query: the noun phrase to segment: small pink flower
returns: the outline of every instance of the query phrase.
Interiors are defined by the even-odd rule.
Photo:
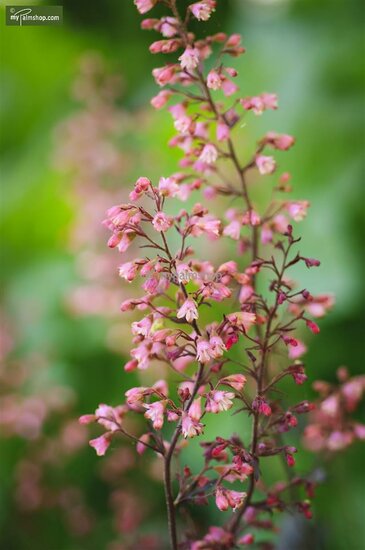
[[[210,344],[207,340],[201,338],[198,340],[197,347],[197,360],[202,363],[206,363],[210,361],[214,356],[213,351]]]
[[[218,486],[216,492],[216,496],[215,500],[217,508],[221,511],[227,511],[229,507],[229,503],[224,491],[223,491],[222,487]]]
[[[232,392],[227,392],[218,390],[214,390],[208,394],[207,398],[206,407],[206,411],[214,414],[218,414],[220,412],[226,411],[230,409],[233,405],[233,400],[236,395]]]
[[[181,426],[182,432],[184,438],[191,438],[202,434],[204,426],[198,421],[194,419],[187,413],[183,411],[182,418],[182,422]]]
[[[235,240],[239,240],[240,236],[241,228],[241,223],[237,220],[233,220],[232,222],[225,227],[223,231],[223,235],[230,237]]]
[[[144,415],[147,419],[151,420],[154,429],[159,430],[162,428],[164,420],[164,413],[166,405],[166,401],[159,401],[149,404],[145,404],[143,405],[147,410]]]
[[[224,141],[228,140],[230,135],[230,131],[228,125],[223,122],[219,122],[217,125],[216,135],[218,141]]]
[[[288,357],[293,360],[300,358],[304,353],[306,353],[307,349],[303,342],[299,340],[297,340],[297,344],[295,346],[290,343],[288,345]]]
[[[320,331],[320,329],[318,325],[314,322],[310,320],[306,320],[306,324],[309,329],[310,329],[313,334],[318,334]]]
[[[150,317],[146,317],[137,322],[133,322],[131,326],[132,330],[133,335],[140,335],[146,337],[149,335],[152,325],[152,321]]]
[[[152,223],[155,229],[160,232],[165,232],[172,226],[174,221],[173,217],[169,216],[162,212],[158,212],[154,217],[152,221]]]
[[[257,226],[261,224],[261,219],[259,215],[256,211],[252,210],[249,210],[243,215],[242,220],[242,224],[245,225]]]
[[[144,399],[145,393],[148,388],[144,387],[135,387],[130,389],[125,392],[125,395],[127,399],[127,403],[130,405],[134,405],[142,403]]]
[[[222,82],[222,88],[223,92],[226,97],[229,97],[234,94],[238,91],[238,86],[228,78],[224,78]]]
[[[234,374],[223,378],[218,382],[221,384],[227,385],[238,391],[242,391],[242,390],[245,385],[247,381],[246,377],[244,375],[238,374]]]
[[[294,145],[295,141],[294,137],[286,134],[278,134],[274,132],[270,132],[265,135],[264,142],[279,150],[286,151]]]
[[[226,490],[226,496],[227,496],[230,507],[235,511],[241,507],[247,495],[245,492],[241,492],[230,490]]]
[[[157,2],[157,0],[134,0],[134,4],[135,4],[139,12],[139,13],[144,14],[151,10]]]
[[[202,21],[207,21],[210,17],[215,8],[216,4],[216,0],[202,0],[202,1],[191,4],[189,7],[195,18]]]
[[[160,109],[164,107],[169,100],[170,98],[173,94],[170,90],[161,90],[156,96],[151,99],[151,105],[156,109]]]
[[[213,144],[206,144],[203,149],[198,159],[205,163],[210,165],[215,163],[218,157],[218,152],[216,148]]]
[[[257,396],[254,400],[252,404],[252,408],[255,412],[256,411],[265,416],[269,416],[272,414],[272,410],[270,406],[263,397]]]
[[[173,177],[161,177],[159,181],[159,185],[158,187],[159,193],[161,196],[168,197],[174,197],[179,191],[179,186],[176,182],[175,178]]]
[[[217,71],[213,70],[212,70],[208,73],[207,80],[207,84],[208,88],[215,90],[217,90],[221,88],[222,84],[222,79],[220,75]]]
[[[256,320],[256,316],[254,313],[248,312],[238,312],[227,315],[227,318],[233,326],[236,326],[241,327],[247,332],[253,324],[255,324]]]
[[[79,423],[82,424],[89,424],[96,421],[96,416],[93,414],[87,414],[79,417]]]
[[[176,18],[167,16],[168,17],[163,17],[160,22],[159,30],[164,37],[170,38],[176,35],[177,33],[178,26],[178,22]]]
[[[238,540],[238,544],[245,545],[250,545],[254,543],[254,537],[251,533],[247,533]]]
[[[179,319],[184,318],[186,319],[188,323],[192,323],[191,322],[199,317],[196,302],[192,299],[188,298],[180,308],[177,313],[177,316]]]
[[[146,451],[148,447],[144,444],[146,443],[149,443],[150,437],[151,436],[147,433],[141,435],[138,442],[136,446],[136,450],[139,455],[141,455]]]
[[[204,233],[209,237],[216,238],[220,236],[221,224],[220,220],[216,219],[209,215],[201,217],[196,217],[192,218],[190,222],[192,227],[191,234],[197,237]]]
[[[226,347],[221,337],[215,335],[210,338],[209,342],[211,351],[213,358],[217,358],[221,357],[226,349]]]
[[[268,156],[261,155],[257,156],[255,161],[258,169],[261,175],[264,175],[271,174],[275,171],[276,165],[275,159],[273,157],[269,156]]]
[[[182,69],[186,69],[188,71],[194,70],[199,64],[200,59],[199,56],[199,49],[188,46],[185,50],[183,54],[178,58],[180,62]]]
[[[138,272],[139,265],[135,262],[128,262],[124,264],[122,264],[119,268],[119,276],[124,279],[128,282],[132,282],[136,276]]]
[[[97,455],[100,456],[106,455],[105,454],[107,450],[110,445],[112,439],[112,435],[109,431],[101,436],[95,439],[89,441],[89,445],[95,449]]]
[[[270,109],[275,110],[278,108],[278,99],[276,94],[266,93],[264,93],[260,95],[266,109]]]
[[[172,82],[175,76],[175,66],[171,65],[166,65],[166,66],[159,68],[157,68],[153,69],[152,73],[155,79],[157,84],[160,86],[164,86],[169,83]]]
[[[290,216],[293,220],[297,222],[301,221],[305,218],[307,214],[307,210],[309,206],[309,202],[307,201],[298,201],[294,202],[288,202],[286,206],[288,212]]]

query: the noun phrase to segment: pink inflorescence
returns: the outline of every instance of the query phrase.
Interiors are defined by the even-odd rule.
[[[221,32],[199,39],[187,28],[190,17],[205,22],[215,10],[217,1],[205,0],[191,4],[184,15],[179,12],[176,0],[162,2],[170,8],[168,15],[159,19],[145,19],[141,27],[162,33],[163,39],[151,44],[151,53],[170,53],[169,63],[152,71],[157,85],[162,88],[150,103],[158,110],[167,105],[177,132],[168,145],[180,148],[183,154],[178,171],[155,182],[144,176],[138,178],[130,194],[130,201],[111,207],[103,224],[111,231],[108,245],[124,253],[137,243],[147,254],[121,264],[119,274],[129,283],[138,279],[144,295],[122,302],[121,311],[138,310],[143,317],[132,323],[133,346],[125,370],[140,372],[166,366],[166,379],[127,390],[125,404],[114,408],[101,404],[94,414],[82,417],[81,422],[98,422],[106,431],[89,443],[102,456],[119,433],[135,442],[139,454],[152,451],[160,457],[163,469],[171,546],[195,549],[226,549],[254,544],[253,530],[276,530],[271,513],[295,509],[309,519],[313,484],[304,477],[292,476],[272,487],[262,481],[260,464],[271,457],[281,457],[286,467],[294,468],[297,449],[283,440],[286,434],[298,425],[298,416],[314,409],[308,401],[288,404],[279,389],[282,380],[301,385],[307,380],[302,358],[307,348],[297,335],[302,328],[316,335],[320,330],[313,318],[322,317],[334,302],[330,295],[313,296],[308,290],[297,285],[289,276],[292,267],[317,268],[320,261],[300,255],[292,223],[304,220],[309,204],[306,200],[288,200],[290,174],[281,170],[274,151],[288,151],[296,141],[291,135],[269,132],[254,146],[252,155],[245,159],[239,141],[245,131],[242,120],[279,107],[276,94],[266,93],[252,97],[230,98],[239,91],[235,81],[237,70],[224,63],[227,58],[233,60],[245,52],[239,34],[227,35]],[[208,534],[177,533],[177,513],[185,503],[206,504],[210,498],[224,514],[222,527],[210,526]],[[228,415],[227,411],[243,414],[253,424],[250,442],[240,435],[216,436],[212,441],[203,438],[206,425],[217,414]],[[223,247],[237,246],[236,261],[227,259],[218,265],[195,254],[191,243],[197,238],[222,242]],[[174,461],[194,438],[201,438],[203,465],[199,472]],[[264,206],[254,197],[257,185],[272,186],[274,199]],[[207,205],[207,200],[221,195],[229,200],[223,217]],[[200,190],[205,200],[173,212],[177,201],[185,201]],[[147,422],[138,435],[129,429],[128,417],[138,415]],[[142,15],[153,8],[157,0],[134,0]],[[255,496],[258,483],[261,494],[260,500]],[[208,58],[210,70],[204,66]]]

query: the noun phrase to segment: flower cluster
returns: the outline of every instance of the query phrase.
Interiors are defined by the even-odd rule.
[[[355,441],[365,439],[365,425],[353,419],[352,415],[359,405],[365,393],[365,375],[350,377],[346,367],[342,367],[337,370],[338,385],[336,386],[325,381],[315,381],[313,385],[319,396],[318,403],[310,415],[308,424],[304,432],[304,445],[314,452],[320,452],[333,453],[345,449]]]
[[[307,349],[297,334],[302,327],[315,335],[321,330],[314,319],[323,316],[334,302],[330,295],[315,296],[295,283],[289,276],[291,267],[317,268],[321,262],[300,254],[293,224],[306,218],[308,201],[288,199],[290,173],[280,171],[274,151],[288,151],[295,143],[294,137],[270,131],[261,138],[248,158],[244,158],[238,143],[243,131],[242,120],[279,107],[276,94],[266,93],[252,97],[232,98],[238,91],[236,69],[222,62],[226,59],[234,59],[245,53],[239,34],[227,35],[223,31],[199,40],[188,28],[190,17],[206,22],[215,10],[216,1],[206,0],[188,5],[185,15],[180,13],[176,0],[166,0],[169,14],[159,19],[144,19],[141,27],[161,33],[162,38],[152,43],[149,50],[154,54],[176,54],[176,60],[153,70],[153,77],[161,89],[151,102],[156,110],[168,105],[176,132],[168,144],[183,151],[178,171],[155,182],[144,176],[139,177],[130,192],[129,201],[111,207],[103,224],[110,232],[108,245],[123,254],[137,243],[148,255],[126,260],[119,267],[120,277],[129,283],[141,277],[142,296],[122,302],[122,312],[137,310],[142,317],[131,325],[133,345],[125,372],[154,371],[156,366],[166,366],[166,377],[152,384],[133,387],[126,392],[124,404],[116,407],[101,404],[93,414],[81,417],[81,423],[97,423],[104,428],[103,434],[89,442],[99,455],[104,455],[116,436],[121,434],[133,441],[139,454],[153,451],[162,461],[171,547],[228,549],[254,542],[253,530],[275,530],[271,513],[294,509],[311,518],[310,499],[313,495],[313,483],[304,477],[288,476],[288,480],[267,488],[261,478],[261,463],[271,457],[281,457],[288,469],[294,466],[297,449],[283,439],[297,424],[299,415],[310,412],[314,406],[307,401],[287,404],[280,396],[280,385],[283,378],[301,386],[307,378],[302,357]],[[205,504],[213,498],[217,508],[230,515],[222,527],[211,527],[206,535],[190,529],[184,536],[177,531],[177,511],[188,503]],[[249,442],[239,434],[207,440],[202,438],[206,425],[213,416],[227,412],[242,413],[252,424],[252,436]],[[196,238],[237,246],[236,261],[228,260],[218,265],[196,256],[192,244]],[[185,457],[188,441],[200,437],[203,454],[203,468],[198,472],[192,472],[192,465],[181,466],[175,459]],[[207,206],[207,201],[222,195],[230,200],[223,217]],[[262,185],[272,187],[272,201],[263,207],[255,196],[255,187]],[[128,427],[131,414],[144,417],[146,428],[138,435]],[[134,0],[139,12],[145,15],[159,0]],[[176,202],[189,199],[192,206],[176,210]],[[261,502],[256,495],[257,483],[267,495]],[[205,200],[193,198],[198,190]]]

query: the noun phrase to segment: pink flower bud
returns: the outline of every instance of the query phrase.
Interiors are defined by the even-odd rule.
[[[217,126],[217,132],[216,130],[217,140],[220,141],[225,141],[229,139],[230,134],[228,125],[222,122],[219,122]]]
[[[318,334],[320,331],[320,329],[318,325],[314,322],[310,320],[306,320],[306,324],[309,329],[310,329],[313,334]]]
[[[150,437],[151,436],[147,433],[145,434],[144,434],[140,437],[138,442],[136,446],[136,450],[139,455],[142,455],[147,449],[148,447],[143,443],[149,443]]]
[[[92,414],[87,414],[79,417],[79,423],[82,424],[89,424],[96,421],[96,416]]]
[[[247,533],[238,540],[238,544],[245,545],[250,545],[254,543],[254,537],[251,533]]]

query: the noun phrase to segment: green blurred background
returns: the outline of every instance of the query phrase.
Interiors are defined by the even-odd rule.
[[[72,171],[62,172],[57,161],[57,127],[83,108],[69,93],[85,52],[97,52],[105,58],[106,70],[122,76],[122,90],[115,107],[122,115],[122,132],[113,142],[123,152],[122,167],[112,180],[104,182],[106,191],[125,198],[127,188],[142,173],[155,178],[175,171],[179,155],[165,147],[173,132],[170,117],[147,106],[156,89],[150,71],[164,61],[149,55],[148,46],[156,35],[140,31],[140,18],[131,0],[64,0],[64,23],[62,27],[6,27],[1,7],[1,261],[2,314],[9,365],[23,374],[14,381],[4,369],[10,400],[46,395],[54,386],[72,390],[64,407],[50,407],[39,435],[8,434],[1,440],[0,547],[6,550],[62,550],[152,548],[153,540],[128,546],[129,536],[113,517],[120,517],[135,506],[123,493],[126,486],[135,491],[146,507],[141,533],[164,533],[164,503],[161,485],[144,472],[128,463],[119,484],[102,470],[101,463],[80,436],[81,445],[58,461],[38,457],[45,445],[58,436],[63,425],[79,415],[93,410],[100,401],[117,404],[134,377],[123,373],[123,351],[129,346],[127,333],[119,318],[118,307],[126,292],[121,282],[110,307],[102,297],[103,278],[97,276],[100,310],[81,315],[73,312],[74,289],[83,282],[77,258],[88,245],[87,227],[88,181],[83,181],[81,199]],[[255,132],[273,129],[296,135],[298,144],[285,158],[285,167],[293,173],[294,197],[311,200],[310,216],[299,226],[304,237],[303,253],[321,259],[321,269],[304,273],[304,284],[314,293],[329,291],[336,294],[336,306],[323,323],[320,336],[311,340],[307,360],[309,377],[335,380],[336,367],[346,364],[354,375],[362,371],[363,347],[362,258],[364,165],[362,160],[364,140],[363,74],[364,56],[364,10],[361,0],[224,0],[206,28],[242,33],[248,53],[235,62],[243,96],[267,91],[279,93],[280,110],[256,120]],[[363,459],[358,445],[334,458],[328,467],[326,483],[319,489],[311,531],[304,530],[300,539],[293,539],[290,524],[285,531],[278,548],[360,549],[365,545]],[[32,465],[41,459],[47,490],[41,505],[27,506],[27,489],[19,489],[19,478],[38,476]],[[82,209],[86,228],[82,246],[75,246],[71,235]],[[298,467],[305,472],[314,459],[303,452]],[[217,516],[213,508],[199,512],[205,520]],[[309,383],[304,390],[304,399],[312,396]],[[90,240],[94,239],[95,228],[90,227]],[[126,454],[120,460],[136,461]],[[99,223],[90,216],[90,225]],[[70,493],[59,494],[66,486]]]

